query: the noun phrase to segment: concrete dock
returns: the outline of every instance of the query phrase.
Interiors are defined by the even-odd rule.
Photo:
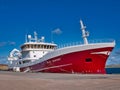
[[[112,75],[104,74],[105,75],[97,74],[66,74],[48,73],[26,73],[14,72],[0,71],[0,90],[120,90],[120,74],[110,74]]]

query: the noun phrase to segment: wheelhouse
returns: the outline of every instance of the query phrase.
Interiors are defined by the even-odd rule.
[[[52,50],[56,49],[57,45],[56,47],[56,44],[43,44],[35,43],[37,44],[30,43],[26,44],[28,43],[25,44],[21,46],[21,50],[32,49],[52,49]]]

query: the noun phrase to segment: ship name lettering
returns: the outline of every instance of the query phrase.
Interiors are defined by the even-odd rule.
[[[61,58],[57,58],[57,59],[52,60],[52,62],[56,62],[61,60]]]

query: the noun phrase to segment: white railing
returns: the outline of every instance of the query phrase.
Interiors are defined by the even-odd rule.
[[[116,41],[113,39],[95,39],[93,40],[89,40],[89,43],[111,43]]]
[[[58,46],[57,48],[62,48],[71,46],[82,45],[84,43],[82,42],[74,42],[70,43],[67,43],[59,45]]]
[[[89,39],[88,44],[101,43],[111,43],[116,41],[112,39],[93,39],[95,40],[90,40]],[[78,42],[67,43],[59,45],[58,46],[57,48],[59,48],[57,49],[62,48],[72,46],[81,45],[85,44],[84,43],[80,41]]]

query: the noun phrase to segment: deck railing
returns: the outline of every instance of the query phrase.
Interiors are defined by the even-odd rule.
[[[93,39],[95,40],[90,40],[89,39],[88,44],[101,43],[111,43],[116,41],[112,39]],[[58,46],[57,48],[59,49],[60,48],[69,47],[70,46],[83,45],[84,43],[80,41],[77,42],[67,43],[59,45]]]

